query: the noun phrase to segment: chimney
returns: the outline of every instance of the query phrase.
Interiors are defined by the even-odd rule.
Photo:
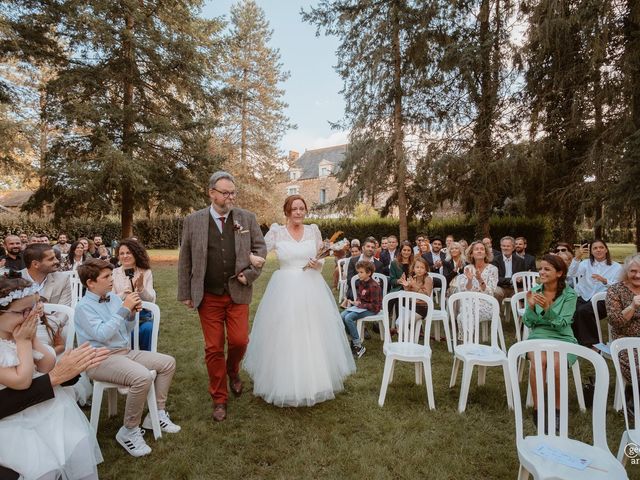
[[[293,150],[289,150],[288,157],[290,163],[296,162],[300,155],[299,152]]]

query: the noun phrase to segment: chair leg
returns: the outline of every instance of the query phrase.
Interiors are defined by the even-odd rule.
[[[391,365],[391,370],[389,379],[389,383],[392,383],[394,379],[395,364],[395,360],[392,360]]]
[[[110,388],[107,390],[108,410],[108,416],[109,418],[117,415],[118,409],[118,390],[115,388]]]
[[[425,381],[427,392],[428,403],[430,410],[435,410],[435,405],[433,387],[431,367],[430,360],[424,360],[422,366],[424,373]]]
[[[384,335],[385,335],[384,324],[382,320],[381,319],[378,323],[379,329],[380,340],[383,341],[385,340]]]
[[[466,408],[467,399],[470,386],[473,368],[473,365],[468,362],[464,362],[463,368],[463,372],[461,384],[461,388],[458,409],[458,413],[463,413]]]
[[[576,390],[576,394],[579,406],[581,412],[585,412],[586,410],[581,380],[581,375],[578,360],[573,364],[572,371]]]
[[[521,356],[518,360],[518,379],[520,383],[523,379],[524,371],[525,358]]]
[[[446,317],[443,321],[443,325],[446,339],[447,343],[447,349],[451,354],[452,350],[453,341],[451,338],[451,333],[449,329],[448,321],[448,317]]]
[[[362,319],[358,319],[356,325],[357,331],[361,342],[364,341],[364,328]]]
[[[504,378],[507,397],[507,401],[509,409],[513,410],[513,402],[512,391],[509,374],[508,369],[508,365],[506,362],[503,366],[503,372]]]
[[[394,361],[391,357],[387,357],[385,361],[383,376],[378,402],[379,406],[381,407],[384,405],[388,384],[391,383],[391,379]]]
[[[162,433],[159,421],[158,413],[157,402],[155,391],[155,371],[154,373],[154,381],[151,386],[147,395],[147,401],[149,413],[151,419],[154,438],[157,439],[162,437]]]
[[[458,358],[454,357],[451,376],[449,388],[453,388],[455,386],[457,378],[459,368],[459,364],[460,360]]]
[[[625,448],[629,442],[629,439],[628,432],[625,430],[622,435],[619,447],[617,456],[617,460],[624,466],[626,465],[627,461],[627,457],[625,454]]]
[[[434,334],[435,340],[439,342],[441,340],[440,329],[440,325],[439,321],[435,321],[433,322],[434,330]]]
[[[91,413],[90,418],[90,422],[91,426],[96,434],[97,434],[100,413],[102,400],[104,391],[103,385],[99,382],[94,382],[92,397]]]
[[[615,411],[621,411],[622,409],[623,404],[622,393],[624,389],[622,388],[616,374],[616,379],[614,395],[614,407]]]
[[[533,407],[532,391],[530,382],[527,379],[527,394],[525,404],[526,407]]]
[[[422,384],[422,363],[420,362],[416,362],[415,365],[415,382],[418,386]]]
[[[528,479],[530,475],[528,471],[520,464],[518,475],[518,480],[528,480]]]
[[[478,386],[480,386],[485,385],[486,381],[486,375],[487,367],[482,365],[478,365]]]

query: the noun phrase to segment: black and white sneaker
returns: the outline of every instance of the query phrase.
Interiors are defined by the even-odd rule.
[[[366,348],[363,346],[355,346],[354,351],[355,354],[357,358],[361,358],[364,354],[366,352]]]
[[[126,427],[122,426],[116,435],[116,439],[121,446],[130,454],[135,457],[139,457],[147,455],[151,453],[151,449],[144,440],[143,435],[146,432],[138,427],[132,430],[127,429]]]
[[[164,410],[159,410],[158,413],[159,421],[162,432],[169,433],[176,433],[180,431],[181,427],[175,424],[171,421],[168,413]],[[148,413],[142,424],[143,428],[150,430],[153,428],[150,415]]]

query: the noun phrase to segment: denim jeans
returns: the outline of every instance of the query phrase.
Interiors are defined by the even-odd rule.
[[[355,312],[346,310],[341,313],[342,319],[348,332],[352,339],[354,346],[361,346],[362,341],[359,337],[357,330],[357,323],[356,323],[358,319],[376,315],[376,313],[366,310],[363,312]]]

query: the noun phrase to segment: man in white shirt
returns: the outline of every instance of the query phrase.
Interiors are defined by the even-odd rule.
[[[577,281],[575,290],[578,295],[575,313],[573,319],[572,327],[579,344],[590,347],[599,342],[597,327],[591,302],[591,298],[598,292],[604,292],[609,286],[618,281],[622,269],[620,264],[611,260],[609,249],[604,241],[596,240],[587,248],[581,248],[576,252],[576,256],[569,267],[568,276],[576,277]],[[598,302],[598,309],[600,318],[606,317],[606,310],[604,302]],[[589,253],[589,258],[581,260],[586,253]]]
[[[498,269],[498,285],[494,292],[494,296],[500,304],[504,298],[510,298],[514,293],[511,278],[515,273],[525,271],[525,267],[524,260],[518,256],[514,255],[515,243],[515,239],[510,236],[505,236],[500,241],[501,253],[495,256],[492,262]]]

